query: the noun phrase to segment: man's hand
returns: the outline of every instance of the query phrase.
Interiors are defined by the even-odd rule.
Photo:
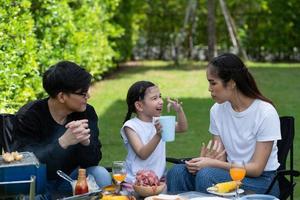
[[[201,151],[200,153],[200,157],[206,157],[219,160],[220,159],[225,155],[225,148],[222,152],[221,150],[222,148],[222,144],[216,140],[214,140],[214,143],[211,139],[206,147],[205,144],[206,143],[202,143]]]
[[[86,146],[90,144],[90,139],[89,141],[90,135],[90,130],[88,127],[88,120],[86,119],[82,119],[84,120],[79,120],[73,121],[69,123],[65,126],[67,129],[67,130],[59,139],[59,143],[61,146],[61,147],[65,149],[69,147],[68,146],[74,145],[80,143]]]

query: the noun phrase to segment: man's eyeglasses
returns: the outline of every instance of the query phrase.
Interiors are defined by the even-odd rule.
[[[81,96],[85,98],[88,96],[88,92],[71,92],[71,94],[73,94]]]

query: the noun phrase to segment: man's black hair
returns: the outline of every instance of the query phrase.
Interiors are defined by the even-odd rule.
[[[62,61],[52,66],[44,73],[43,78],[43,87],[50,97],[56,97],[59,92],[71,93],[74,92],[86,92],[90,86],[91,80],[92,77],[90,73],[86,71],[86,70],[75,63],[74,62],[66,61]]]

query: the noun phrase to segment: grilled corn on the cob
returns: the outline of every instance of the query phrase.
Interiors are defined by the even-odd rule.
[[[219,183],[215,185],[212,187],[208,188],[208,190],[215,191],[221,193],[225,193],[233,191],[235,189],[236,189],[238,183],[235,181],[228,181],[230,182],[225,182]]]

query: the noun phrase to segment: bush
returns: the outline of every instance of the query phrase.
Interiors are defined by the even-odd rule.
[[[26,102],[35,98],[41,93],[40,79],[36,59],[36,39],[33,31],[34,27],[34,23],[29,9],[31,5],[29,1],[25,0],[21,1],[7,0],[2,0],[2,5],[0,8],[0,78],[0,112],[13,112],[18,107]]]
[[[95,81],[101,79],[101,75],[105,72],[116,66],[113,59],[118,58],[117,51],[112,48],[113,43],[109,40],[120,37],[123,33],[123,29],[118,25],[111,22],[119,3],[119,0],[106,0],[98,1],[86,0],[82,1],[76,0],[37,0],[33,1],[25,0],[20,1],[8,0],[1,0],[0,15],[0,81],[0,112],[14,112],[22,105],[31,100],[45,96],[45,94],[42,89],[40,76],[49,66],[54,64],[61,60],[71,60],[86,68],[93,76]]]

